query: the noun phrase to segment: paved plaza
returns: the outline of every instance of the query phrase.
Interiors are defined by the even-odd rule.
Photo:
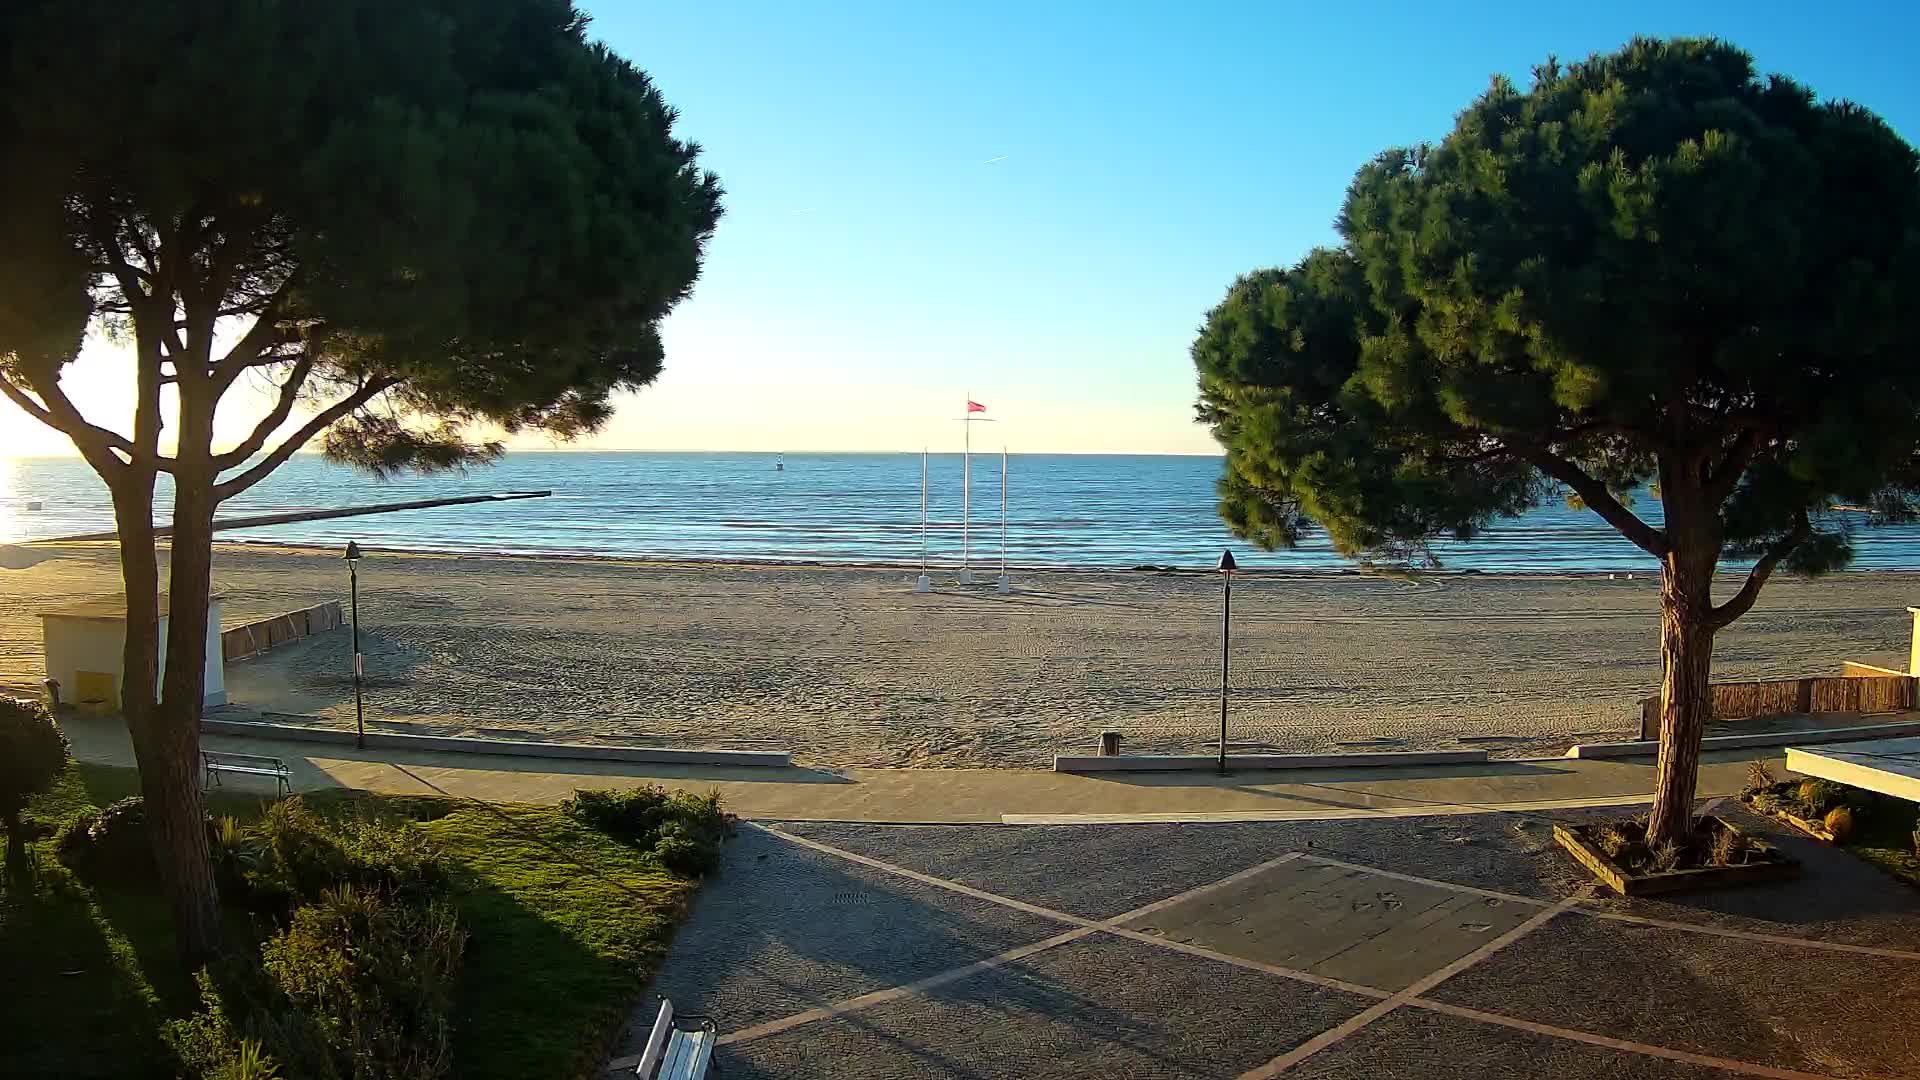
[[[710,1014],[722,1032],[718,1074],[727,1078],[1309,1077],[1321,1080],[1675,1077],[1920,1077],[1920,894],[1846,855],[1721,806],[1806,861],[1800,881],[1636,902],[1603,897],[1552,840],[1547,816],[1520,813],[1276,823],[1069,826],[770,823],[744,826],[677,937],[654,988],[684,1012]],[[1599,811],[1554,812],[1566,821]]]

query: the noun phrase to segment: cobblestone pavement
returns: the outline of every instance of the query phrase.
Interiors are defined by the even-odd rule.
[[[1319,1080],[1676,1077],[1916,1077],[1920,1066],[1920,894],[1841,853],[1722,807],[1804,860],[1805,876],[1792,882],[1649,901],[1604,899],[1552,840],[1546,817],[1514,814],[1314,822],[1097,826],[892,826],[820,823],[744,828],[676,939],[654,987],[684,1013],[710,1014],[720,1028],[719,1076],[742,1078],[1310,1077]],[[610,1069],[629,1072],[654,1008],[649,1001]]]

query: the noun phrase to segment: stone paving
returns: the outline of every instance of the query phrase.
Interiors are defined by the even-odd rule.
[[[1318,1080],[1672,1077],[1920,1077],[1920,894],[1838,852],[1722,806],[1805,861],[1801,881],[1649,902],[1601,898],[1550,838],[1545,817],[1508,814],[1356,821],[1092,826],[918,826],[803,823],[744,827],[678,935],[654,986],[683,1012],[710,1014],[722,1032],[718,1076],[741,1078],[1309,1077]],[[629,1064],[646,1029],[640,1021],[608,1072]]]

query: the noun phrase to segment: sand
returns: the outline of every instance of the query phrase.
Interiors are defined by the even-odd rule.
[[[912,595],[908,569],[683,565],[611,560],[375,553],[361,563],[361,614],[370,722],[424,732],[750,748],[780,747],[815,765],[1045,766],[1054,752],[1087,752],[1102,729],[1121,731],[1129,751],[1210,751],[1218,730],[1220,583],[1216,575],[1041,571],[1018,573],[1013,596],[959,587],[942,573],[932,595]],[[1487,748],[1502,756],[1558,753],[1574,741],[1633,737],[1639,698],[1656,690],[1658,582],[1654,577],[1444,575],[1411,580],[1353,574],[1248,574],[1235,579],[1230,738],[1236,750]],[[1836,674],[1843,658],[1905,667],[1910,604],[1920,597],[1920,575],[1864,572],[1771,583],[1753,612],[1719,636],[1716,678]],[[85,544],[6,549],[0,564],[0,685],[28,687],[41,675],[37,608],[119,589],[115,548]],[[352,723],[351,649],[345,629],[227,666],[230,697],[247,708],[332,724]],[[346,569],[336,552],[224,543],[214,559],[228,625],[347,596]]]

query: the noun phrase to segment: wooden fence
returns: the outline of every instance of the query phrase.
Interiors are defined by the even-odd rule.
[[[332,601],[309,608],[283,614],[227,630],[222,633],[222,648],[224,659],[230,661],[247,658],[310,635],[335,629],[345,624],[340,601]]]
[[[1906,710],[1916,708],[1915,677],[1877,667],[1847,662],[1842,676],[1721,683],[1712,684],[1713,720],[1733,720],[1792,713],[1868,713]],[[1657,695],[1642,700],[1641,739],[1658,738],[1660,699]]]

